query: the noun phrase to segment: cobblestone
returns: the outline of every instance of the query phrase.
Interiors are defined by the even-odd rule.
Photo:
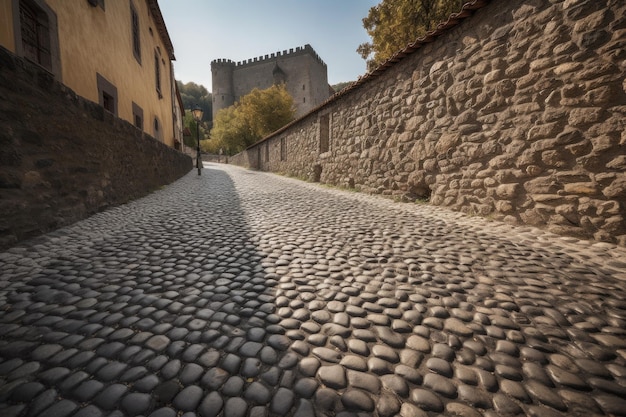
[[[515,227],[424,205],[405,204],[228,166],[209,164],[199,179],[194,173],[147,197],[22,244],[0,254],[0,415],[21,417],[43,415],[87,417],[262,416],[425,416],[438,414],[476,416],[541,415],[626,415],[626,249],[559,237],[537,229]]]

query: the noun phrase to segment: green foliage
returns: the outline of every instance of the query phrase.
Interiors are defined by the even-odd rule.
[[[201,150],[203,153],[212,154],[219,154],[220,148],[219,143],[216,141],[209,139],[205,139],[207,140],[201,140],[200,145]]]
[[[184,108],[188,110],[192,109],[197,105],[204,110],[204,119],[210,121],[212,118],[212,95],[204,86],[191,82],[184,84],[180,81],[176,81],[183,102]]]
[[[184,140],[185,145],[193,148],[197,148],[197,136],[198,128],[192,114],[190,110],[186,110],[184,117],[184,126],[188,128],[188,129],[192,136],[184,136],[183,140]],[[200,122],[199,130],[201,141],[206,138],[206,135],[208,131],[205,120]]]
[[[226,154],[232,155],[239,152],[295,119],[295,111],[293,99],[287,91],[284,85],[275,85],[265,90],[253,89],[248,95],[244,96],[233,106],[221,110],[217,113],[211,132],[210,146],[215,149],[222,148]]]
[[[370,9],[367,17],[363,18],[363,26],[373,41],[359,45],[357,51],[367,62],[368,70],[374,69],[402,49],[448,18],[452,13],[460,11],[465,0],[383,0],[378,4]]]
[[[339,92],[345,88],[346,87],[354,83],[354,81],[350,81],[346,82],[342,82],[331,86],[335,91],[335,92]]]

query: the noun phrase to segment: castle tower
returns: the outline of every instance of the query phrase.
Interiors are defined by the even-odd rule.
[[[285,84],[287,90],[294,100],[294,104],[296,111],[296,117],[300,117],[325,101],[332,94],[327,79],[327,66],[308,43],[307,45],[249,59],[235,63],[230,60],[224,59],[214,60],[211,64],[212,73],[213,115],[214,119],[219,110],[232,105],[255,88],[264,89],[268,88],[275,84]]]
[[[235,99],[233,77],[235,67],[235,63],[230,60],[224,59],[218,59],[211,62],[212,80],[212,97],[213,99],[212,114],[214,121],[216,115],[219,110],[231,106],[235,103]]]

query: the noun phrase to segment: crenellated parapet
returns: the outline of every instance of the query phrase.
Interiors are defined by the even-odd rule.
[[[211,66],[221,66],[225,67],[230,66],[235,66],[235,62],[229,59],[217,59],[212,61],[211,62]]]
[[[326,64],[313,49],[309,43],[301,47],[291,48],[288,50],[278,51],[274,53],[264,55],[240,61],[235,62],[229,59],[216,59],[211,62],[211,66],[220,66],[225,67],[227,66],[242,67],[264,63],[275,60],[278,58],[289,58],[307,54],[313,56],[325,69],[327,66]]]

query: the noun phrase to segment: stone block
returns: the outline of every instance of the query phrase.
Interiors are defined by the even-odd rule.
[[[622,173],[620,175],[616,176],[614,180],[607,186],[602,189],[602,194],[610,199],[621,199],[623,202],[626,197],[626,174]]]
[[[539,166],[535,165],[528,165],[525,170],[525,171],[527,175],[535,177],[539,175],[545,171]]]
[[[517,196],[520,189],[520,184],[516,183],[511,183],[507,184],[503,184],[499,185],[496,189],[496,194],[499,198],[506,199],[513,199]]]
[[[611,234],[617,234],[626,230],[626,223],[623,217],[618,215],[609,217],[605,220],[601,227],[605,231]]]
[[[614,158],[606,164],[606,167],[609,168],[621,171],[626,171],[626,155],[620,155]]]
[[[568,151],[575,157],[579,157],[588,154],[592,149],[592,145],[590,141],[585,139],[580,142],[568,145],[564,148]]]
[[[533,144],[534,149],[540,150],[547,149],[554,146],[554,145],[550,143],[558,134],[562,129],[562,124],[557,122],[553,122],[555,123],[538,124],[529,129],[527,136],[527,140],[534,141],[541,139],[545,139],[549,138],[550,142],[542,142],[542,144]],[[543,143],[543,147],[541,146]]]
[[[539,212],[538,210],[534,209],[530,209],[524,211],[519,214],[519,217],[523,223],[531,225],[545,225],[546,217]]]
[[[594,195],[598,193],[598,189],[596,184],[592,182],[586,182],[584,183],[570,183],[564,185],[564,191],[567,193],[579,195]]]
[[[559,189],[561,188],[553,176],[543,176],[524,182],[524,188],[528,194],[534,195],[537,194],[556,194]]]
[[[563,4],[563,9],[565,12],[565,16],[569,19],[577,20],[581,19],[598,10],[601,6],[601,4],[593,0],[566,0]]]
[[[501,200],[496,202],[496,210],[501,213],[505,213],[506,214],[514,212],[514,208],[510,201],[505,200]]]
[[[583,68],[583,64],[579,62],[569,62],[558,65],[553,70],[553,71],[555,75],[559,76],[570,73],[573,73]]]
[[[561,150],[549,150],[541,153],[541,159],[544,164],[551,167],[563,168],[568,166],[568,162],[564,159],[564,152]]]

